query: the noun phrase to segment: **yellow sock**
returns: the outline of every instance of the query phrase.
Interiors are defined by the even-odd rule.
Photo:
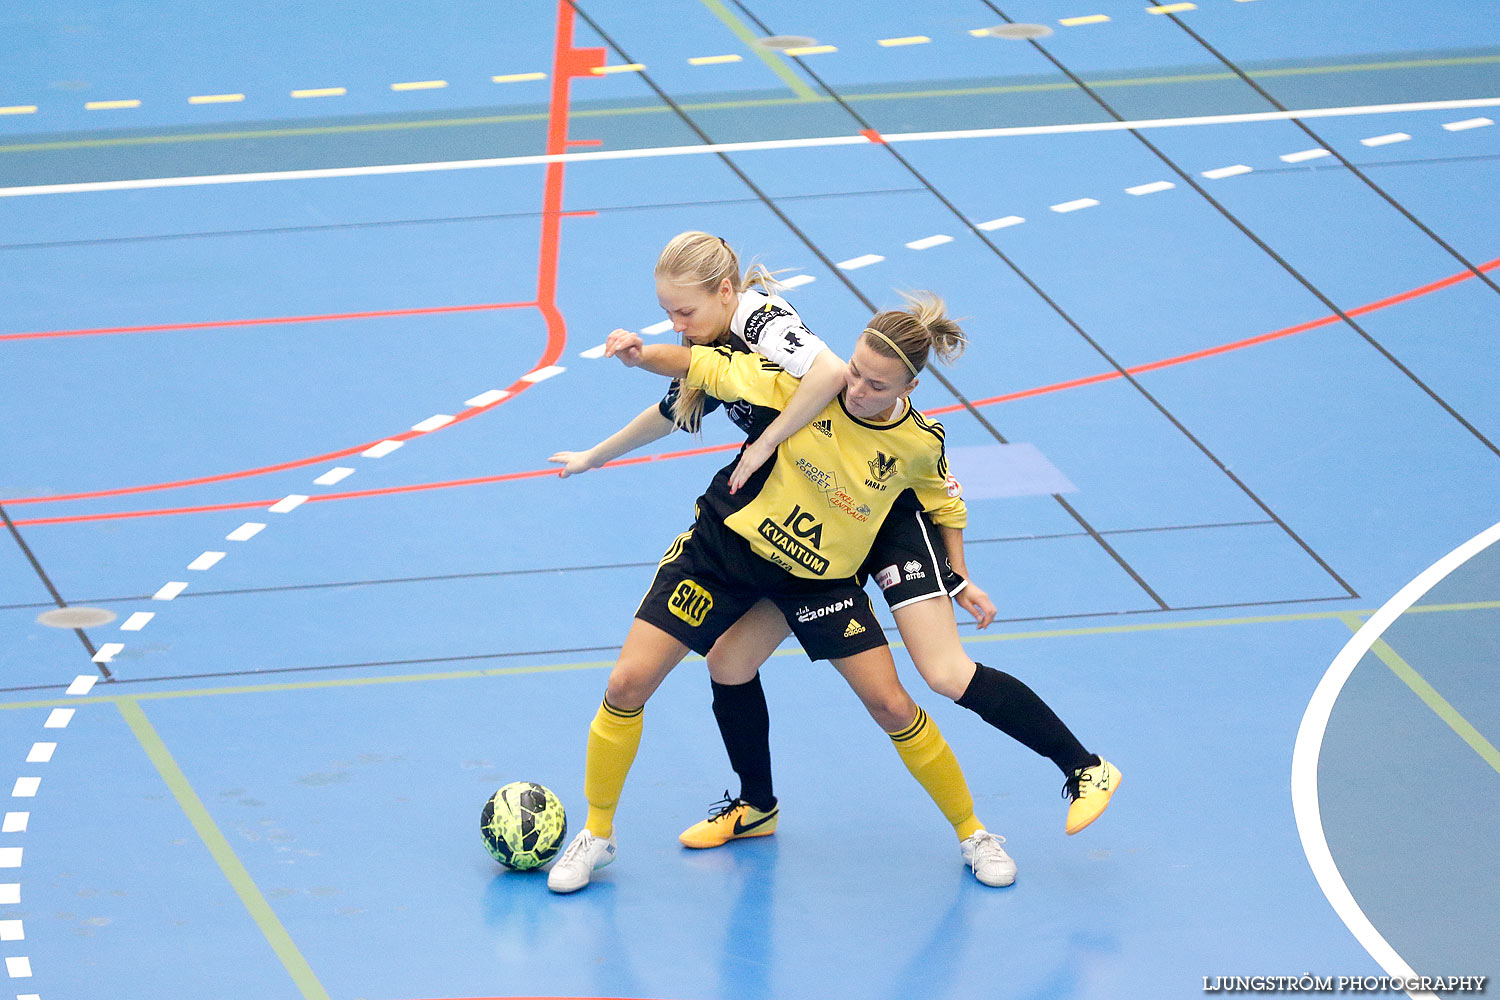
[[[585,796],[589,804],[586,828],[596,836],[606,838],[612,836],[614,816],[624,783],[639,746],[643,727],[643,707],[628,711],[616,708],[605,699],[590,726],[586,755]]]
[[[889,734],[903,762],[937,805],[954,828],[961,841],[984,827],[975,816],[973,799],[957,759],[936,725],[919,706],[915,720],[902,730]]]

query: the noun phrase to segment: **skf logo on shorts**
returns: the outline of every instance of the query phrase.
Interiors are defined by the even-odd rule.
[[[925,579],[925,572],[920,562],[916,560],[910,560],[904,564],[905,576],[905,580]]]
[[[946,493],[949,498],[957,498],[961,496],[962,492],[961,484],[952,475],[946,476]]]
[[[713,600],[710,594],[694,581],[684,580],[675,589],[669,603],[669,609],[672,614],[694,627],[700,626],[713,605]]]
[[[892,564],[878,571],[874,578],[882,591],[887,590],[901,582],[901,572],[898,566]]]

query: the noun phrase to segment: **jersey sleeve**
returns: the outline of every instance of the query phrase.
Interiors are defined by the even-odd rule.
[[[825,343],[808,329],[794,309],[779,297],[748,291],[742,294],[740,306],[731,321],[731,330],[742,338],[752,350],[775,363],[800,380],[807,372],[817,355],[827,348]]]
[[[689,371],[682,381],[683,386],[700,388],[713,397],[726,402],[739,400],[780,410],[795,391],[798,381],[778,366],[757,354],[733,352],[729,347],[695,347],[691,349]]]
[[[673,409],[680,392],[682,381],[678,379],[673,379],[667,391],[658,405],[659,412],[666,419],[675,421]],[[720,400],[711,395],[705,395],[702,413],[705,416],[722,405]],[[696,434],[699,430],[699,426],[686,426],[679,424],[682,429]]]
[[[931,455],[931,461],[922,463],[915,468],[910,486],[924,510],[929,514],[935,524],[963,530],[967,523],[967,509],[960,484],[949,472],[942,439],[943,431],[941,424],[924,420],[920,423],[938,438],[936,452]]]

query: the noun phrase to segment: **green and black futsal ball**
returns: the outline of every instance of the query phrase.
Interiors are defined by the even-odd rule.
[[[484,805],[481,815],[480,829],[488,852],[503,866],[518,871],[534,870],[552,859],[561,847],[566,834],[567,825],[564,807],[556,795],[549,789],[533,782],[519,781],[502,786]]]

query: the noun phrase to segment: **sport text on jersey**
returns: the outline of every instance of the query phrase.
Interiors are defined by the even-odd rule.
[[[803,457],[798,457],[796,464],[797,470],[824,493],[830,507],[841,511],[861,523],[868,521],[871,513],[870,506],[858,502],[857,498],[839,485],[835,474],[820,467]]]

